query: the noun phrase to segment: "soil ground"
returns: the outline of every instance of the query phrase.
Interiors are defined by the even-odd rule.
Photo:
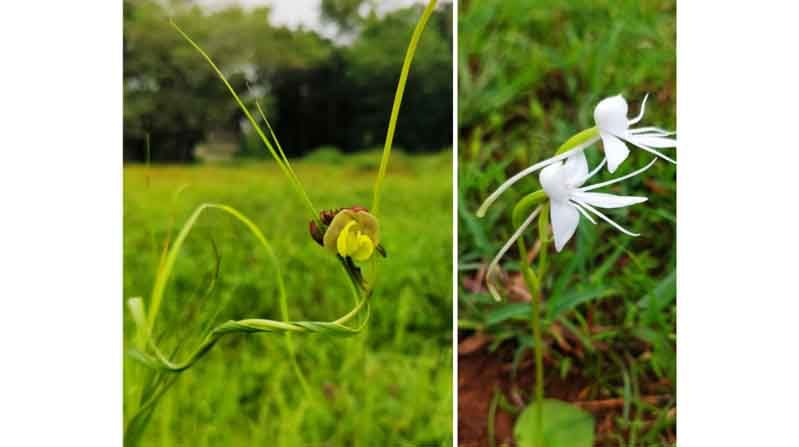
[[[512,412],[497,405],[494,423],[494,444],[489,443],[488,414],[495,390],[499,390],[510,405],[520,411],[529,402],[534,383],[534,366],[530,355],[522,361],[514,377],[511,361],[511,350],[502,348],[492,353],[482,348],[471,352],[458,354],[458,445],[462,447],[513,446],[513,425],[518,411]],[[618,442],[611,438],[612,434],[622,432],[615,422],[622,415],[624,399],[585,400],[584,396],[591,384],[589,380],[570,373],[564,380],[554,368],[545,368],[546,397],[571,402],[594,415],[596,425],[595,447],[615,446]],[[654,405],[665,398],[661,394],[645,398]],[[652,383],[653,390],[662,387]]]

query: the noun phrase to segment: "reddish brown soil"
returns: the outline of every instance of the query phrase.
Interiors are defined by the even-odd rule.
[[[511,363],[511,352],[507,350],[490,353],[482,348],[459,354],[458,373],[458,445],[462,447],[479,447],[490,446],[488,438],[488,420],[489,408],[495,389],[499,390],[510,404],[519,409],[523,408],[530,400],[530,396],[533,385],[534,369],[531,358],[523,359],[514,379]],[[572,402],[593,414],[597,425],[595,446],[617,445],[617,441],[611,442],[609,436],[620,431],[614,421],[622,414],[623,400],[617,399],[587,400],[586,398],[592,385],[590,381],[572,374],[562,380],[557,372],[548,367],[545,377],[547,397]],[[498,407],[495,419],[495,446],[512,446],[514,415]],[[645,399],[655,404],[669,397],[656,395]]]

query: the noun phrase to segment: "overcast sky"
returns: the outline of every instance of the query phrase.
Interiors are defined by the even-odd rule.
[[[296,28],[300,26],[318,31],[324,35],[330,36],[335,30],[322,25],[320,17],[320,6],[321,0],[194,0],[199,4],[211,8],[219,8],[236,4],[246,7],[269,5],[272,9],[272,15],[271,22],[276,25],[285,25],[291,28]],[[384,0],[379,3],[378,13],[380,13],[419,3],[427,3],[423,0]]]

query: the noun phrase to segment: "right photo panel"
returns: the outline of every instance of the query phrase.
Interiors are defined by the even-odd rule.
[[[627,1],[549,0],[464,1],[459,2],[458,85],[459,144],[458,149],[458,445],[465,446],[574,447],[676,446],[676,178],[677,164],[676,103],[676,4],[675,0]]]

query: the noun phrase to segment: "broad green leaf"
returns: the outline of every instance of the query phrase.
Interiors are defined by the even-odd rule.
[[[545,399],[542,403],[542,426],[541,433],[543,439],[536,439],[536,411],[534,403],[526,407],[515,423],[514,430],[514,437],[519,447],[592,447],[594,438],[594,419],[590,414],[566,402],[552,399]]]

